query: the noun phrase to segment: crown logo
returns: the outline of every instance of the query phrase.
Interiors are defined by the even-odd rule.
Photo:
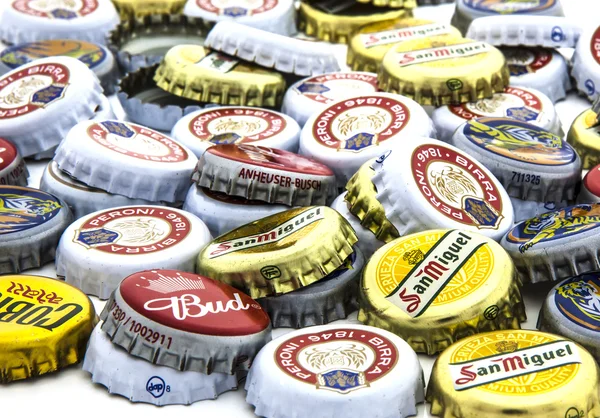
[[[199,277],[196,279],[185,277],[178,273],[174,276],[165,275],[156,271],[151,271],[152,273],[157,274],[158,278],[149,278],[142,276],[141,277],[147,284],[147,286],[143,286],[138,283],[136,286],[151,290],[158,293],[165,294],[187,290],[205,290],[205,286],[202,279]]]

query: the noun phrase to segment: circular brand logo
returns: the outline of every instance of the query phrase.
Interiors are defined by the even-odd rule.
[[[425,199],[440,213],[453,221],[480,229],[497,229],[504,216],[502,215],[503,203],[496,181],[479,166],[476,162],[465,155],[441,145],[427,144],[420,146],[413,152],[411,164],[413,176],[416,185]]]
[[[254,142],[271,138],[281,133],[287,125],[286,120],[278,113],[263,109],[233,107],[231,108],[220,108],[204,112],[195,117],[190,121],[188,129],[195,137],[202,141],[208,141],[214,144],[237,144]]]
[[[593,57],[598,64],[600,64],[600,25],[594,32],[592,36],[591,43],[591,52]]]
[[[109,253],[128,255],[146,254],[161,251],[173,247],[187,237],[191,230],[191,222],[182,214],[166,208],[148,207],[139,206],[107,211],[101,213],[86,221],[75,232],[74,242],[87,248]]]
[[[115,152],[139,159],[156,162],[163,162],[167,163],[187,161],[189,155],[178,143],[163,135],[153,130],[141,126],[123,122],[111,121],[104,121],[102,122],[93,124],[87,128],[88,136],[97,143]]]
[[[501,156],[515,160],[539,165],[554,166],[570,164],[576,159],[577,155],[571,146],[557,135],[531,124],[506,118],[482,118],[468,121],[463,128],[464,134],[470,142],[481,148]]]
[[[11,143],[1,138],[0,139],[0,170],[4,170],[14,162],[17,157],[17,150],[15,146]]]
[[[13,0],[12,7],[16,10],[22,13],[42,18],[68,20],[85,16],[95,11],[98,7],[98,0]]]
[[[557,0],[539,0],[517,1],[495,0],[464,0],[463,4],[467,7],[477,10],[486,12],[504,14],[521,14],[537,12],[547,10],[554,6]]]
[[[600,331],[600,276],[596,273],[591,273],[574,277],[562,283],[555,291],[554,300],[559,311],[572,322],[580,326],[593,331]]]
[[[303,81],[293,88],[296,92],[318,103],[329,104],[347,97],[354,97],[376,92],[378,90],[376,74],[348,72],[346,73],[339,72],[312,77]]]
[[[510,73],[511,76],[520,76],[536,72],[545,67],[552,61],[553,55],[550,50],[539,48],[522,48],[517,47],[513,48],[502,48],[502,51],[506,58]]]
[[[59,200],[53,196],[39,190],[14,186],[0,186],[0,236],[25,231],[41,225],[49,221],[58,215],[62,207]]]
[[[165,392],[170,392],[170,386],[166,385],[165,380],[158,376],[153,376],[147,381],[146,388],[147,392],[151,394],[155,398],[159,398],[163,396]]]
[[[37,65],[30,65],[15,73],[0,78],[0,120],[14,118],[25,115],[50,105],[62,99],[69,84],[70,76],[69,68],[57,62]]]
[[[503,93],[495,93],[491,99],[483,99],[476,102],[472,102],[459,105],[453,105],[449,106],[449,111],[465,120],[469,120],[480,117],[504,117],[530,123],[538,121],[542,112],[542,104],[540,99],[532,93],[519,88],[511,87],[507,87]]]
[[[343,394],[368,387],[376,381],[382,378],[394,368],[398,359],[398,353],[394,343],[382,335],[362,329],[347,329],[341,328],[299,335],[288,339],[278,347],[275,353],[275,361],[279,368],[287,375],[299,381],[316,387],[321,390],[329,390]]]
[[[37,59],[54,56],[68,56],[77,59],[86,64],[92,70],[105,61],[107,55],[104,49],[97,45],[87,42],[72,40],[47,40],[17,45],[7,48],[0,53],[0,61],[11,69],[17,68]]]
[[[410,112],[407,106],[401,102],[392,98],[375,96],[363,96],[332,105],[318,115],[314,122],[313,131],[313,136],[320,144],[329,148],[347,151],[359,152],[363,149],[385,141],[400,133],[410,121]]]
[[[242,17],[255,15],[269,11],[275,8],[278,4],[279,0],[196,0],[197,6],[202,9],[215,14],[233,17]]]

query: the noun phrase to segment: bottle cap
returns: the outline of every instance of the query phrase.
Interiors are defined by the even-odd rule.
[[[0,274],[15,273],[25,270],[40,267],[54,259],[56,248],[62,233],[71,222],[73,218],[68,206],[61,200],[51,195],[36,189],[16,186],[0,186],[0,238]]]
[[[180,119],[174,126],[171,132],[172,137],[189,148],[199,159],[211,146],[223,144],[251,144],[297,152],[300,133],[300,127],[291,117],[275,111],[256,107],[236,106],[230,107],[216,107],[197,111],[189,114]]]
[[[50,161],[46,167],[42,175],[40,185],[40,189],[44,191],[60,198],[68,205],[76,219],[97,211],[121,206],[144,205],[152,205],[151,202],[140,199],[132,199],[125,196],[107,193],[103,190],[90,187],[83,183],[78,181],[59,169],[58,164],[54,161]]]
[[[96,321],[94,306],[87,296],[75,288],[57,280],[45,277],[24,275],[6,275],[0,277],[0,314],[2,318],[2,327],[0,327],[0,383],[4,383],[34,377],[55,371],[77,363],[83,358],[88,340]]]
[[[588,97],[589,101],[594,101],[598,97],[600,90],[600,76],[598,75],[600,71],[600,40],[600,25],[592,30],[585,31],[581,36],[577,44],[572,60],[572,66],[571,75],[575,80],[578,91]]]
[[[502,92],[509,82],[509,76],[504,57],[498,49],[486,43],[465,39],[455,35],[439,35],[403,42],[391,48],[384,57],[378,79],[379,87],[387,92],[405,95],[423,105],[433,105],[458,104],[493,96],[493,93]]]
[[[373,73],[361,72],[336,72],[307,78],[297,82],[288,89],[283,99],[282,112],[290,116],[297,121],[302,128],[309,118],[314,114],[325,109],[329,105],[339,100],[351,97],[371,94],[377,92],[377,75]]]
[[[375,22],[412,16],[412,11],[402,8],[398,9],[390,8],[376,8],[371,5],[360,4],[354,1],[338,1],[334,2],[327,0],[314,0],[310,1],[301,1],[298,13],[298,27],[300,31],[307,35],[327,42],[347,44],[355,31],[362,26]]]
[[[290,292],[320,280],[341,266],[354,250],[352,246],[357,242],[357,237],[347,221],[332,209],[322,206],[293,209],[250,223],[219,237],[213,241],[200,252],[196,268],[198,273],[241,289],[252,297],[257,298]]]
[[[565,58],[557,51],[551,49],[518,47],[501,47],[500,50],[504,55],[507,62],[510,74],[510,85],[514,87],[523,87],[537,90],[548,96],[553,103],[565,98],[568,92],[572,87],[567,64]]]
[[[152,363],[178,370],[210,374],[214,372],[232,374],[239,370],[247,370],[256,354],[271,338],[271,327],[269,318],[260,305],[246,295],[227,285],[195,274],[174,270],[152,270],[138,272],[125,278],[116,289],[101,314],[102,330],[106,332],[114,343],[126,349],[131,355],[140,357]]]
[[[429,20],[409,18],[394,20],[380,21],[368,24],[358,29],[351,38],[348,46],[347,63],[350,68],[356,71],[370,71],[377,72],[387,51],[396,45],[405,41],[438,35],[448,34],[461,36],[460,32],[449,24],[439,23]]]
[[[247,402],[255,407],[255,415],[275,418],[288,414],[290,402],[294,404],[294,412],[299,416],[309,416],[320,418],[334,415],[345,416],[372,416],[385,417],[398,416],[405,417],[417,414],[416,404],[423,402],[424,382],[422,368],[416,355],[407,343],[395,335],[380,329],[351,324],[312,327],[291,332],[267,344],[258,355],[246,380]]]
[[[452,142],[452,136],[458,127],[464,123],[473,119],[485,117],[492,118],[508,118],[538,126],[559,136],[564,136],[559,118],[552,102],[547,96],[536,90],[520,87],[513,87],[509,86],[501,93],[495,93],[491,98],[483,99],[473,102],[439,107],[433,111],[432,117],[438,133],[438,138],[445,142]]]
[[[207,226],[213,236],[216,237],[235,229],[249,222],[252,222],[274,214],[289,210],[288,206],[277,204],[271,204],[261,201],[244,199],[244,198],[213,191],[207,188],[199,187],[192,185],[189,190],[182,209],[199,217]]]
[[[105,386],[110,394],[120,395],[128,399],[132,402],[141,402],[153,404],[159,406],[179,404],[188,405],[198,401],[215,399],[221,394],[228,391],[238,389],[238,376],[221,373],[213,373],[209,375],[193,372],[184,372],[168,367],[155,365],[145,360],[130,355],[118,345],[112,343],[109,337],[101,328],[99,323],[92,332],[82,369],[90,374],[93,382]]]
[[[338,269],[321,280],[303,288],[281,295],[262,298],[257,300],[270,317],[273,327],[301,328],[318,325],[324,325],[337,320],[344,319],[351,313],[359,309],[357,300],[359,283],[365,261],[361,251],[356,247],[355,250]]]
[[[347,183],[346,188],[348,192],[345,197],[350,211],[360,220],[361,225],[371,231],[381,241],[387,243],[399,237],[397,229],[385,216],[385,210],[381,203],[377,200],[377,190],[372,181],[375,172],[372,167],[374,159],[363,164]]]
[[[20,67],[0,77],[0,104],[0,131],[3,137],[13,142],[24,158],[52,148],[60,143],[70,128],[78,122],[92,118],[95,110],[101,103],[102,90],[94,73],[82,62],[74,58],[61,56],[40,59]]]
[[[538,321],[537,328],[542,331],[563,336],[578,343],[588,350],[596,360],[600,360],[600,335],[598,331],[600,327],[600,317],[598,313],[598,304],[600,300],[600,272],[591,272],[564,280],[555,286],[548,294],[541,309]]]
[[[501,244],[512,257],[522,279],[524,283],[535,283],[548,280],[557,281],[588,271],[600,269],[600,264],[597,254],[600,249],[600,242],[597,228],[600,226],[600,203],[575,205],[559,210],[545,213],[517,224],[502,239]]]
[[[576,150],[581,159],[583,169],[589,169],[600,163],[600,123],[598,120],[598,114],[591,109],[589,109],[580,114],[574,121],[570,128],[567,136],[567,140]]]
[[[588,171],[583,180],[581,189],[579,194],[577,198],[577,203],[596,203],[600,202],[600,165],[594,167]]]
[[[391,150],[380,156],[372,166],[375,171],[372,181],[377,191],[377,200],[383,205],[387,219],[396,227],[400,236],[429,229],[460,229],[479,233],[498,241],[513,225],[513,208],[506,191],[491,172],[466,153],[452,146],[436,140],[428,139],[409,138],[401,147]]]
[[[431,405],[431,415],[442,416],[450,414],[459,418],[482,416],[493,418],[505,417],[508,411],[516,416],[547,417],[592,417],[600,414],[599,389],[599,370],[591,355],[579,345],[555,335],[530,330],[512,331],[507,330],[480,334],[463,339],[446,349],[435,362],[427,391],[427,400]]]
[[[336,175],[339,184],[342,188],[354,173],[368,160],[377,157],[391,147],[397,146],[412,136],[435,136],[435,129],[431,120],[423,108],[411,99],[397,95],[385,93],[373,93],[341,100],[331,104],[326,108],[310,117],[302,130],[300,138],[300,154],[305,155],[330,167]]]
[[[272,70],[250,63],[240,62],[234,58],[218,52],[211,52],[203,47],[194,45],[178,45],[168,51],[157,71],[154,79],[158,86],[164,90],[178,96],[198,101],[226,105],[279,107],[285,90],[285,80],[281,74]]]
[[[118,77],[117,70],[117,64],[115,59],[107,47],[97,44],[75,40],[61,39],[59,40],[47,40],[25,43],[9,47],[0,52],[0,74],[6,73],[34,60],[42,58],[60,56],[68,56],[79,60],[85,64],[97,75],[106,94],[112,94]]]
[[[119,24],[108,36],[108,45],[117,59],[120,66],[124,73],[132,72],[138,69],[160,63],[166,53],[170,48],[183,43],[202,45],[210,28],[209,24],[201,19],[197,19],[179,14],[158,14],[139,17],[130,17]]]
[[[273,0],[258,2],[250,0],[238,0],[233,3],[219,0],[188,0],[185,6],[184,15],[197,17],[210,22],[234,21],[247,26],[286,36],[291,36],[296,32],[295,17],[295,9],[293,0]]]
[[[121,280],[128,275],[149,268],[169,268],[190,271],[194,270],[197,255],[201,248],[210,241],[211,235],[204,223],[194,215],[177,209],[155,206],[126,206],[92,213],[74,222],[65,230],[58,247],[56,258],[56,267],[57,275],[90,295],[94,295],[105,301],[117,287]]]
[[[157,14],[165,14],[176,15],[182,13],[186,0],[116,0],[112,0],[122,19],[126,19],[132,16],[140,17]]]
[[[470,120],[457,129],[450,142],[473,157],[492,172],[506,190],[509,195],[520,199],[540,202],[570,200],[575,198],[581,178],[581,160],[573,148],[559,136],[529,123],[507,118],[484,117]],[[528,109],[523,109],[522,115],[529,113]]]
[[[5,186],[5,185],[26,186],[29,175],[29,173],[24,160],[19,153],[16,147],[10,141],[0,138],[0,185]]]
[[[199,186],[243,198],[293,206],[307,206],[327,203],[332,200],[336,192],[335,177],[332,171],[326,166],[296,154],[278,149],[248,145],[217,145],[209,149],[200,160],[192,178]]]
[[[119,17],[111,1],[101,0],[69,1],[11,0],[0,15],[0,39],[9,44],[16,44],[51,39],[74,39],[102,44],[105,44],[105,38],[108,32],[118,24]]]
[[[417,0],[417,5],[422,6],[438,5],[445,4],[454,3],[455,0]]]
[[[570,206],[570,202],[565,200],[556,202],[552,201],[548,202],[542,202],[523,200],[511,197],[510,199],[512,203],[514,211],[514,222],[517,223],[524,221],[531,218],[537,217],[544,213],[559,210]]]
[[[408,9],[412,9],[416,7],[419,2],[416,0],[356,0],[360,3],[369,3],[375,6],[380,7],[401,8]]]
[[[526,319],[525,310],[519,287],[520,282],[511,258],[498,243],[479,234],[458,230],[430,230],[405,236],[388,243],[371,257],[364,271],[359,300],[361,304],[358,319],[365,324],[380,327],[398,335],[407,341],[415,351],[432,355],[443,350],[457,340],[481,332],[505,329],[520,329],[520,322]]]
[[[172,202],[183,201],[189,187],[189,179],[198,160],[189,149],[159,132],[135,124],[113,120],[95,121],[80,122],[70,131],[57,150],[54,159],[61,170],[89,186],[99,188],[113,194],[119,194],[136,199],[142,199],[155,202],[160,201]]]

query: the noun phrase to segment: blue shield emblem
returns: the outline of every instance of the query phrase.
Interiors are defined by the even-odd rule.
[[[110,244],[117,242],[121,235],[120,233],[104,228],[96,228],[98,229],[83,230],[76,230],[75,241],[80,244],[87,248],[102,246]]]
[[[229,7],[223,9],[223,14],[227,16],[236,17],[245,16],[248,14],[248,10],[244,8],[240,7]]]
[[[241,136],[235,133],[226,133],[222,134],[215,135],[208,141],[210,142],[217,145],[222,144],[234,144],[242,138]]]
[[[374,134],[366,133],[359,133],[347,139],[341,146],[341,149],[356,151],[360,151],[360,150],[376,144],[376,137]]]
[[[506,110],[507,117],[525,122],[534,121],[540,114],[525,107],[519,107],[517,108],[510,108]]]
[[[43,106],[61,98],[63,95],[65,87],[56,85],[51,85],[34,93],[32,97],[31,103],[36,105]]]
[[[105,129],[109,133],[123,137],[130,138],[134,136],[136,133],[125,124],[120,122],[106,121],[100,123]]]
[[[301,84],[297,87],[297,90],[304,94],[322,94],[327,92],[331,90],[329,88],[323,84],[319,83],[316,83],[306,82]]]
[[[323,373],[318,376],[318,382],[317,389],[322,388],[337,391],[341,393],[346,393],[359,388],[367,386],[364,373],[340,369],[332,370],[326,373]]]
[[[498,225],[503,216],[499,215],[486,201],[475,197],[465,197],[463,205],[464,209],[468,216],[482,228],[497,228]]]
[[[50,12],[53,17],[57,19],[61,19],[68,20],[73,19],[77,17],[77,14],[71,11],[64,9],[59,8],[55,9]]]

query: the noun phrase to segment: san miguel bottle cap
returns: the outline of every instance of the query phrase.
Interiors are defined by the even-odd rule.
[[[290,292],[320,280],[341,266],[354,251],[353,246],[357,241],[357,237],[348,222],[332,209],[322,206],[293,209],[250,223],[217,238],[204,248],[199,254],[196,269],[198,273],[241,289],[252,297],[257,298]]]
[[[585,111],[576,117],[571,126],[568,133],[567,138],[568,143],[574,147],[581,159],[583,169],[590,169],[600,163],[600,123],[598,120],[598,114],[592,108]]]
[[[68,206],[57,197],[33,188],[14,186],[0,186],[0,238],[0,274],[15,273],[28,269],[40,267],[54,259],[57,245],[64,230],[71,222],[73,218]]]
[[[538,126],[559,136],[564,136],[559,118],[552,101],[544,94],[536,90],[520,87],[513,87],[509,86],[501,93],[495,93],[492,97],[458,105],[441,106],[432,112],[432,119],[436,127],[439,139],[451,143],[452,136],[458,127],[464,123],[476,118],[508,118]]]
[[[196,372],[179,371],[170,367],[158,366],[140,358],[130,355],[121,347],[112,343],[109,337],[101,328],[99,323],[91,334],[82,369],[91,374],[92,381],[106,387],[109,393],[123,396],[133,402],[141,402],[153,404],[159,406],[179,404],[188,405],[201,400],[216,399],[221,393],[238,389],[238,376],[234,374],[214,373],[208,375]]]
[[[389,243],[375,253],[368,262],[363,274],[359,300],[361,304],[358,319],[368,325],[376,326],[397,334],[408,342],[415,351],[431,355],[441,351],[459,339],[481,332],[505,329],[519,329],[521,321],[526,319],[523,301],[519,287],[520,283],[515,267],[510,257],[498,243],[479,234],[460,230],[430,230],[405,236]]]
[[[59,144],[66,134],[77,122],[90,119],[101,102],[102,90],[96,76],[85,64],[75,58],[59,56],[40,59],[21,66],[0,77],[0,130],[3,137],[13,142],[24,158],[50,149]]]
[[[514,331],[497,331],[475,335],[461,340],[445,350],[435,362],[427,390],[427,400],[431,405],[431,415],[464,418],[482,416],[493,418],[506,417],[508,411],[515,416],[546,417],[593,417],[600,414],[599,385],[599,370],[592,356],[584,349],[574,342],[555,335],[529,330]]]
[[[556,50],[543,48],[511,47],[501,47],[500,49],[506,59],[510,74],[510,86],[534,89],[543,93],[554,103],[565,98],[568,92],[572,87],[567,63],[564,57]]]
[[[218,0],[187,0],[184,11],[184,15],[197,17],[210,22],[229,21],[234,21],[244,25],[287,36],[291,36],[296,32],[295,17],[295,9],[293,0],[272,0],[257,2],[250,0],[239,0],[234,2],[230,2]]]
[[[208,50],[203,47],[195,45],[177,45],[167,52],[157,71],[154,79],[158,87],[178,96],[202,102],[208,102],[226,105],[278,107],[281,103],[286,85],[283,76],[276,71],[262,67],[252,63],[242,62],[228,55]]]
[[[417,414],[416,404],[423,402],[424,383],[422,368],[416,355],[407,343],[395,335],[380,329],[358,325],[345,324],[320,326],[294,331],[272,341],[263,348],[255,360],[246,381],[246,401],[255,407],[255,415],[267,417],[284,417],[289,409],[289,402],[293,402],[295,413],[299,416],[326,417],[334,413],[343,416],[378,416],[382,417],[399,416],[405,417]],[[287,401],[275,403],[275,399]],[[314,409],[317,401],[319,410]]]
[[[512,257],[523,281],[534,283],[551,280],[556,281],[593,270],[600,270],[600,265],[597,255],[600,243],[597,229],[600,225],[600,204],[592,203],[571,206],[555,211],[545,213],[517,224],[506,235],[500,243]]]
[[[373,93],[340,100],[331,104],[320,112],[313,115],[303,127],[300,138],[300,154],[305,155],[330,167],[336,175],[339,184],[342,188],[350,178],[366,161],[377,157],[387,149],[400,145],[408,138],[415,136],[431,137],[436,135],[433,123],[423,108],[411,99],[398,95],[383,93]]]
[[[114,343],[125,349],[131,354],[155,364],[179,370],[210,374],[214,372],[232,374],[237,371],[248,370],[256,354],[271,338],[271,327],[269,318],[260,305],[246,295],[227,285],[195,274],[174,270],[151,270],[138,272],[125,278],[114,292],[101,314],[102,330],[106,332]]]
[[[532,200],[540,202],[568,200],[574,199],[581,179],[581,161],[577,153],[569,144],[560,137],[548,131],[531,124],[514,119],[486,117],[470,120],[457,129],[450,142],[476,159],[493,173],[504,187],[510,196],[525,200]]]
[[[24,275],[6,275],[0,277],[0,315],[2,319],[0,330],[0,383],[7,383],[50,373],[77,363],[83,359],[89,337],[96,321],[94,306],[87,296],[75,288],[57,280],[45,277]]]
[[[92,120],[78,124],[70,131],[57,150],[54,158],[60,169],[89,186],[99,188],[113,194],[118,194],[137,199],[172,202],[183,201],[189,187],[189,180],[198,160],[189,149],[159,132],[131,123],[112,120],[96,121]]]
[[[596,203],[600,202],[600,165],[597,165],[589,170],[583,179],[581,187],[580,192],[577,197],[577,203]]]
[[[463,38],[456,35],[438,35],[400,43],[389,50],[384,57],[378,79],[380,89],[387,92],[405,95],[423,105],[433,105],[458,104],[493,96],[493,93],[502,92],[509,84],[509,75],[503,54],[496,48],[486,43]]]
[[[597,75],[600,68],[600,34],[600,26],[593,29],[585,31],[581,36],[577,44],[572,60],[572,64],[571,75],[575,80],[578,91],[586,96],[592,101],[597,99],[600,91],[600,76]]]
[[[203,222],[194,215],[177,209],[155,206],[126,206],[92,213],[72,223],[65,231],[58,246],[56,258],[56,270],[58,276],[89,294],[97,296],[101,299],[107,299],[119,284],[123,277],[146,268],[167,268],[188,271],[194,270],[198,253],[211,239],[210,232]]]
[[[378,91],[376,74],[364,72],[334,72],[303,79],[289,87],[283,99],[282,112],[296,120],[301,127],[305,125],[310,116],[324,109],[330,104],[345,98],[370,94]]]
[[[199,217],[207,226],[213,236],[216,237],[235,229],[247,223],[288,210],[289,206],[278,204],[271,204],[263,201],[253,200],[248,200],[241,197],[235,196],[213,191],[207,188],[191,185],[183,205],[183,210],[191,213]]]
[[[449,34],[461,36],[460,32],[449,24],[439,23],[429,20],[410,18],[405,18],[394,20],[380,21],[368,24],[358,29],[351,38],[348,46],[347,63],[350,68],[356,71],[370,71],[377,72],[387,51],[396,45],[405,41],[437,35]]]
[[[27,184],[29,173],[24,160],[13,143],[0,137],[0,185],[4,185],[27,186]]]
[[[230,107],[214,107],[193,112],[180,119],[174,126],[171,132],[172,137],[188,147],[199,159],[211,146],[223,144],[251,144],[297,152],[300,133],[300,128],[296,121],[287,115],[271,110],[256,107],[238,106]]]
[[[181,14],[182,10],[187,0],[154,0],[150,1],[144,0],[112,0],[122,19],[125,19],[131,16],[140,17],[157,14]]]
[[[219,192],[248,199],[283,204],[290,206],[308,206],[318,204],[325,204],[332,200],[336,192],[336,180],[332,171],[326,166],[302,156],[279,149],[249,145],[218,145],[210,148],[201,158],[192,178],[201,187],[206,187]]]
[[[323,325],[340,319],[344,319],[351,313],[359,309],[357,300],[359,283],[365,261],[363,254],[359,249],[355,248],[354,252],[348,257],[342,266],[318,282],[286,294],[261,298],[256,300],[270,316],[273,327],[277,328],[282,327],[301,328],[318,325]]]
[[[555,201],[541,202],[527,200],[523,200],[512,197],[510,199],[512,203],[514,211],[514,222],[517,223],[524,221],[531,218],[537,217],[544,213],[554,211],[565,208],[572,205],[572,201],[565,200],[556,202]]]
[[[513,209],[508,194],[491,172],[466,153],[452,146],[433,139],[408,138],[399,148],[388,151],[377,159],[372,166],[375,171],[372,181],[377,191],[377,199],[384,207],[386,217],[396,228],[400,236],[429,229],[459,229],[482,234],[499,241],[513,225]]]

